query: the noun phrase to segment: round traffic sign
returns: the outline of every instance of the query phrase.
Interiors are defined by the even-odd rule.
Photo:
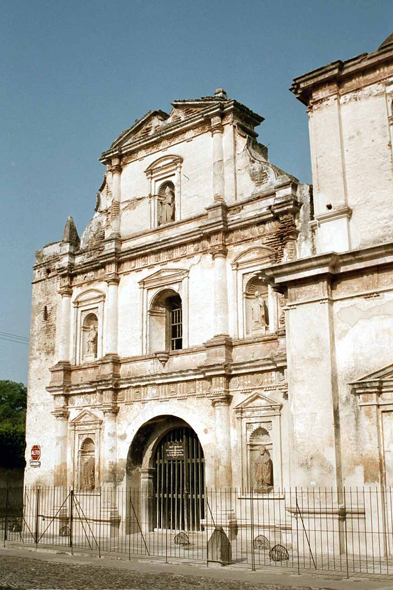
[[[31,456],[32,460],[36,461],[40,459],[41,455],[41,449],[39,445],[33,445],[31,449]]]

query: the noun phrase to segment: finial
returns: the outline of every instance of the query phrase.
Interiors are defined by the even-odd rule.
[[[215,98],[222,99],[227,99],[227,95],[226,91],[222,88],[217,88],[214,94]]]
[[[73,219],[71,216],[68,216],[63,235],[62,242],[69,243],[78,247],[80,243],[80,239]]]

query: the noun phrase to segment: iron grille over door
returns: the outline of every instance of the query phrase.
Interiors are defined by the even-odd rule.
[[[155,456],[154,499],[154,516],[155,528],[166,528],[174,530],[183,530],[196,531],[200,530],[201,521],[204,517],[204,488],[205,484],[204,473],[204,460],[203,451],[197,436],[193,430],[187,427],[181,427],[170,430],[163,438],[158,445]]]

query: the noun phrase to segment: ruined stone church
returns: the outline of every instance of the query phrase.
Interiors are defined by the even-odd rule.
[[[294,486],[393,486],[393,40],[391,36],[375,52],[330,64],[294,79],[291,90],[309,111],[313,188],[273,164],[256,131],[264,119],[219,88],[211,97],[173,101],[171,112],[149,111],[114,141],[100,158],[105,170],[91,221],[79,238],[73,219],[68,219],[62,239],[37,251],[34,268],[28,400],[26,485],[44,484],[93,491],[105,486],[138,490],[157,499],[171,480],[170,494],[186,492],[197,499],[205,486],[270,494],[272,490]],[[30,449],[39,446],[40,461],[31,461]],[[155,527],[162,515],[155,511]]]

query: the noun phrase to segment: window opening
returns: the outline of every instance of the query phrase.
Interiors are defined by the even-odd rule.
[[[171,350],[177,350],[182,349],[182,310],[181,299],[179,296],[176,296],[168,298],[168,302],[170,315],[170,322],[171,344]]]

